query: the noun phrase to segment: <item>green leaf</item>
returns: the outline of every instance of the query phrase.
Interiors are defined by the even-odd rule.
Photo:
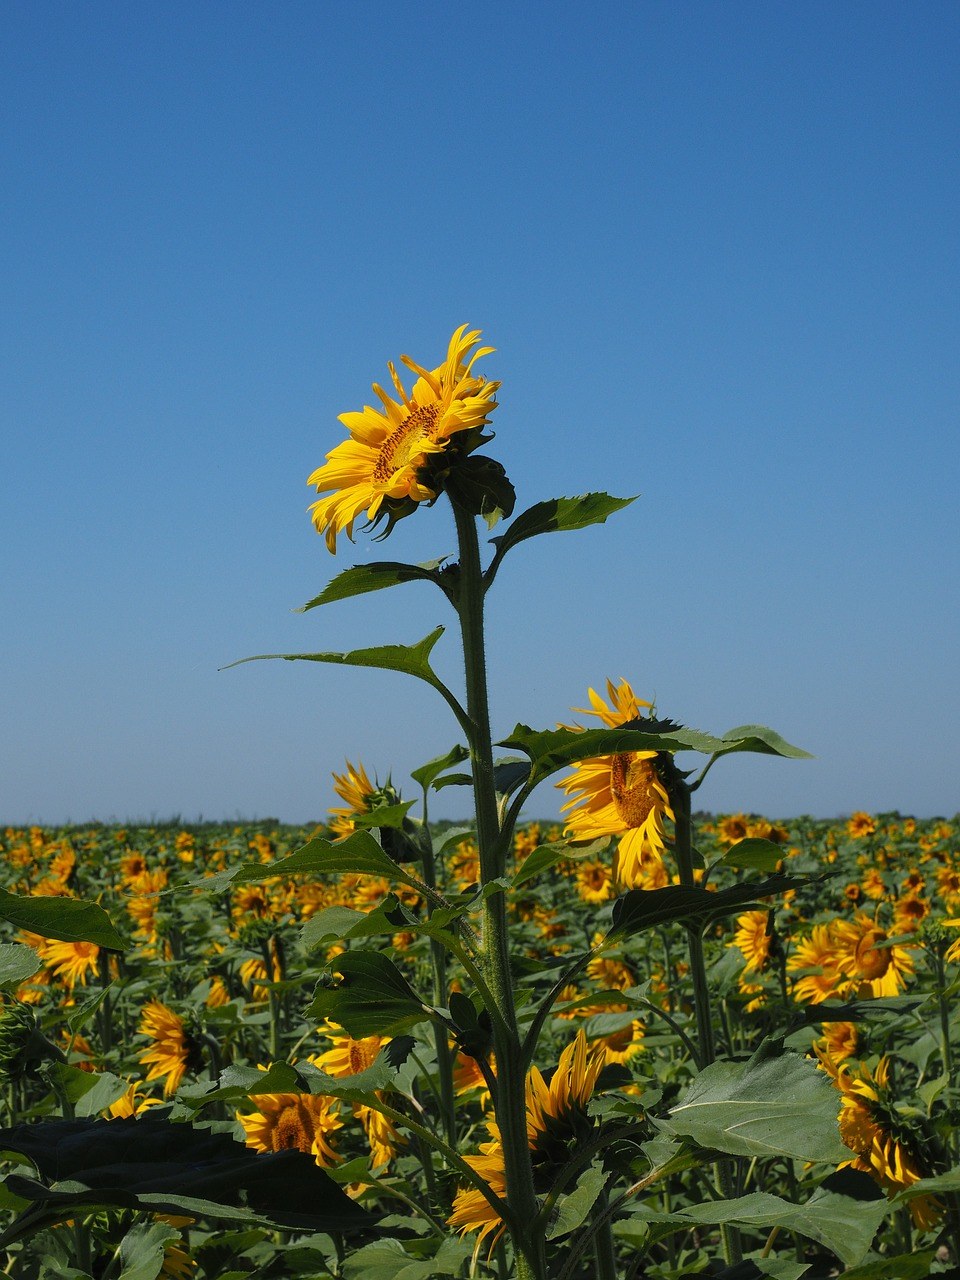
[[[607,836],[585,844],[563,841],[540,845],[527,856],[514,876],[512,882],[512,887],[516,889],[559,862],[567,860],[576,860],[599,856],[609,847],[611,838]]]
[[[67,1017],[67,1026],[74,1035],[78,1034],[86,1024],[95,1014],[113,987],[113,983],[109,983],[78,1003]]]
[[[370,829],[389,828],[395,830],[403,829],[408,812],[415,805],[415,801],[384,804],[362,813],[357,813],[354,817],[355,826],[360,829]]]
[[[345,874],[359,874],[412,883],[409,877],[386,853],[369,832],[358,830],[342,841],[333,842],[322,837],[316,837],[287,857],[270,863],[245,863],[210,876],[193,879],[178,887],[211,892],[221,892],[236,885],[259,882],[278,876],[305,874],[329,877]]]
[[[371,1066],[364,1071],[351,1076],[335,1077],[321,1071],[311,1063],[304,1062],[297,1065],[298,1074],[306,1089],[310,1094],[341,1098],[347,1101],[365,1102],[372,1094],[388,1090],[393,1086],[398,1072],[407,1060],[416,1042],[411,1036],[401,1035],[393,1038],[383,1047]]]
[[[417,677],[436,687],[440,687],[440,682],[430,666],[429,657],[445,628],[440,626],[412,646],[391,645],[360,649],[346,652],[327,652],[307,654],[270,654],[256,655],[233,662],[221,669],[226,670],[252,661],[281,659],[288,661],[306,661],[393,670]]]
[[[433,1010],[421,1000],[400,971],[382,952],[359,950],[342,953],[331,963],[331,970],[342,978],[336,986],[318,986],[313,1001],[307,1010],[307,1016],[330,1020],[344,1027],[353,1038],[358,1039],[377,1034],[395,1034],[434,1016]]]
[[[373,1242],[351,1253],[344,1261],[343,1273],[347,1280],[430,1280],[434,1277],[459,1275],[464,1263],[470,1258],[472,1250],[469,1242],[457,1237],[449,1237],[442,1242],[435,1256],[431,1258],[414,1257],[406,1251],[398,1240],[386,1239]]]
[[[35,951],[30,947],[17,943],[0,943],[0,987],[17,986],[35,974],[41,967],[41,962]]]
[[[922,1252],[877,1259],[844,1271],[842,1280],[925,1280],[932,1276],[931,1265],[937,1256],[935,1250],[927,1250]]]
[[[444,561],[438,560],[417,565],[395,562],[379,562],[347,568],[331,581],[319,595],[294,611],[304,613],[319,606],[376,591],[409,581],[424,580],[439,583],[438,568]]]
[[[578,1179],[575,1189],[569,1194],[560,1197],[554,1209],[546,1234],[546,1239],[556,1239],[568,1234],[581,1226],[590,1212],[602,1190],[607,1176],[601,1166],[594,1165],[587,1168]]]
[[[163,1222],[141,1222],[132,1227],[120,1242],[118,1255],[123,1267],[117,1280],[156,1280],[164,1266],[164,1245],[179,1239],[179,1230]]]
[[[766,872],[774,872],[784,856],[784,851],[779,845],[766,839],[749,837],[738,841],[717,861],[721,864],[739,869],[753,869]]]
[[[518,724],[509,737],[496,745],[521,750],[532,762],[529,786],[533,785],[561,769],[584,759],[640,751],[667,751],[696,750],[706,754],[715,754],[723,745],[721,740],[698,731],[678,726],[660,731],[642,729],[642,721],[637,720],[636,727],[623,727],[582,730],[564,729],[537,731],[524,724]]]
[[[768,727],[759,725],[744,725],[730,730],[721,736],[725,745],[714,754],[723,755],[739,751],[777,755],[785,758],[800,759],[810,759],[814,758],[811,754],[786,742],[778,733]]]
[[[301,940],[308,949],[326,945],[349,936],[351,928],[366,921],[367,913],[344,906],[334,905],[316,912],[303,926],[301,932]]]
[[[20,928],[55,940],[93,943],[99,946],[119,951],[125,950],[125,945],[115,930],[106,912],[96,903],[63,897],[33,896],[14,895],[0,888],[0,917]]]
[[[825,1246],[837,1255],[845,1265],[854,1265],[864,1257],[888,1208],[886,1200],[864,1201],[819,1188],[805,1205],[796,1205],[770,1193],[758,1192],[728,1201],[715,1201],[689,1206],[673,1215],[676,1219],[712,1225],[726,1224],[765,1231],[775,1226],[788,1231],[795,1231]]]
[[[491,529],[502,518],[508,518],[513,512],[516,500],[515,490],[501,463],[484,455],[474,454],[460,461],[449,471],[445,486],[450,498],[459,507],[476,516],[482,516]]]
[[[742,1156],[783,1156],[804,1161],[837,1165],[850,1155],[841,1141],[838,1128],[839,1098],[829,1079],[809,1060],[785,1051],[774,1042],[765,1042],[747,1063],[715,1062],[700,1072],[661,1125],[665,1132],[688,1138],[704,1149]]]
[[[745,881],[715,892],[696,886],[672,885],[653,890],[633,889],[620,897],[613,903],[612,924],[606,940],[612,940],[623,935],[632,935],[660,924],[675,921],[695,923],[702,927],[711,921],[742,911],[755,902],[810,883],[812,879],[776,874],[759,881]]]
[[[621,499],[602,492],[595,492],[572,498],[559,498],[538,503],[521,513],[499,537],[491,540],[496,547],[496,554],[488,572],[491,578],[506,553],[521,542],[532,537],[551,532],[572,531],[605,522],[608,517],[635,501],[637,496]]]
[[[461,744],[457,744],[447,753],[428,762],[411,772],[410,777],[425,790],[438,778],[449,769],[469,758],[469,751]]]

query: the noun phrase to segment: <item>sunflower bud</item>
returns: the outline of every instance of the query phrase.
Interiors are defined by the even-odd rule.
[[[37,1065],[45,1060],[63,1057],[41,1032],[34,1013],[27,1005],[17,1002],[0,1008],[0,1079],[9,1080],[21,1079],[34,1071]]]

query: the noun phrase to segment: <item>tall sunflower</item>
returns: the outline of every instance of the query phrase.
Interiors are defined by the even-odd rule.
[[[654,767],[655,751],[639,751],[598,757],[581,761],[573,767],[573,773],[555,785],[572,798],[563,805],[561,812],[566,813],[565,835],[584,841],[616,835],[621,836],[617,858],[617,880],[626,887],[637,887],[651,861],[659,864],[665,851],[664,818],[674,819],[667,793]],[[652,710],[652,703],[637,699],[629,683],[622,678],[618,686],[607,680],[608,703],[592,688],[587,691],[592,707],[573,710],[598,717],[605,726],[614,728],[641,717],[644,709]]]
[[[587,1105],[593,1095],[599,1075],[607,1059],[607,1050],[602,1041],[589,1045],[582,1029],[561,1054],[557,1067],[548,1084],[537,1067],[532,1067],[526,1079],[526,1125],[535,1178],[542,1177],[548,1182],[573,1151],[593,1130],[595,1122],[587,1113]],[[490,1238],[491,1250],[503,1233],[505,1224],[480,1191],[471,1187],[457,1192],[448,1224],[462,1232],[478,1231],[475,1258],[484,1240]],[[481,1145],[479,1155],[464,1157],[467,1163],[486,1180],[493,1191],[502,1198],[506,1195],[505,1164],[500,1132],[496,1124],[490,1121],[487,1126],[491,1140]]]
[[[463,440],[461,452],[468,452],[481,442],[481,430],[497,405],[494,396],[500,384],[472,374],[474,362],[495,349],[477,346],[481,331],[458,327],[450,339],[445,362],[430,371],[403,354],[401,361],[418,376],[409,397],[392,362],[387,364],[398,399],[394,399],[377,384],[372,387],[383,407],[341,414],[339,418],[351,436],[326,455],[328,461],[310,475],[307,482],[320,493],[330,493],[310,506],[317,531],[325,534],[328,549],[335,554],[337,534],[344,531],[352,538],[354,522],[362,512],[372,525],[385,515],[391,522],[412,511],[417,503],[435,500],[443,485],[442,455],[449,452],[452,439],[467,431],[475,434]]]

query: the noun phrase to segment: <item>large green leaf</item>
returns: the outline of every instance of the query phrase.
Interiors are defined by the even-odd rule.
[[[390,645],[339,652],[268,654],[256,655],[233,662],[221,669],[225,670],[253,661],[268,660],[305,661],[391,670],[412,675],[449,694],[429,665],[430,654],[446,628],[440,626],[413,645]]]
[[[677,726],[660,730],[643,728],[640,719],[629,727],[580,730],[562,729],[538,731],[519,723],[509,737],[497,745],[522,751],[532,762],[529,786],[533,785],[561,769],[584,759],[638,751],[666,751],[696,750],[706,754],[713,754],[724,745],[721,740],[698,731]]]
[[[725,745],[715,753],[719,755],[740,751],[778,755],[785,758],[800,759],[812,759],[811,754],[786,742],[778,733],[768,727],[759,725],[743,725],[730,730],[722,735],[722,741]]]
[[[121,1240],[117,1253],[123,1267],[117,1280],[156,1280],[164,1265],[165,1245],[179,1239],[179,1230],[163,1222],[142,1222],[134,1225]]]
[[[470,1257],[472,1251],[470,1242],[453,1236],[443,1241],[434,1257],[428,1258],[410,1255],[397,1239],[387,1239],[376,1241],[352,1252],[344,1261],[343,1273],[347,1280],[431,1280],[436,1277],[460,1275],[463,1265]]]
[[[811,882],[809,877],[795,877],[784,874],[775,874],[762,880],[741,882],[715,892],[696,886],[671,885],[652,890],[634,889],[619,897],[613,904],[612,923],[607,938],[611,940],[623,935],[631,935],[657,925],[674,921],[685,921],[702,927],[710,922],[744,910],[751,904]]]
[[[384,851],[372,834],[363,830],[357,830],[344,840],[334,842],[318,836],[287,857],[270,863],[245,863],[210,876],[194,879],[179,887],[210,892],[220,892],[238,885],[259,882],[279,876],[307,874],[325,877],[346,874],[361,874],[411,883],[410,878]]]
[[[449,769],[469,758],[469,751],[461,744],[456,744],[451,750],[441,756],[431,760],[410,773],[411,778],[425,789]]]
[[[819,1188],[805,1204],[795,1205],[771,1193],[759,1192],[728,1201],[712,1201],[690,1206],[671,1215],[677,1220],[708,1225],[726,1224],[765,1232],[776,1226],[788,1231],[795,1231],[825,1246],[837,1255],[845,1265],[854,1265],[864,1257],[889,1207],[884,1199],[865,1201]]]
[[[591,1165],[581,1174],[573,1191],[559,1199],[550,1220],[546,1233],[548,1239],[556,1239],[569,1234],[579,1228],[586,1219],[602,1191],[607,1175],[600,1165]]]
[[[747,1063],[715,1062],[700,1072],[660,1124],[665,1132],[692,1140],[701,1148],[739,1156],[782,1156],[799,1160],[836,1165],[849,1157],[849,1151],[840,1140],[838,1125],[838,1096],[828,1077],[809,1060],[784,1050],[775,1042],[767,1042]]]
[[[357,950],[343,953],[332,962],[331,970],[340,976],[340,982],[334,986],[318,986],[313,1001],[307,1010],[307,1016],[330,1020],[345,1028],[349,1035],[357,1039],[376,1034],[395,1034],[433,1016],[433,1010],[423,1002],[394,963],[382,952]]]
[[[347,568],[331,581],[320,594],[295,611],[303,613],[322,605],[380,590],[409,581],[423,580],[439,583],[439,567],[444,561],[438,560],[415,565],[398,562],[379,562]]]
[[[927,1280],[935,1274],[930,1267],[936,1256],[936,1250],[927,1250],[910,1254],[903,1254],[893,1257],[878,1258],[844,1271],[842,1280]]]
[[[571,498],[558,498],[538,503],[521,513],[501,535],[491,541],[497,548],[487,576],[492,578],[505,554],[522,541],[545,533],[576,530],[605,522],[608,517],[636,501],[636,496],[622,499],[600,491]]]
[[[720,864],[738,869],[753,869],[771,873],[783,859],[784,851],[779,845],[767,839],[748,837],[737,842],[718,860]]]
[[[611,837],[605,837],[588,843],[576,843],[566,840],[540,845],[525,858],[512,880],[512,888],[518,888],[561,861],[581,859],[598,856],[609,847]]]
[[[95,903],[64,897],[14,895],[0,888],[0,917],[20,928],[47,938],[72,942],[86,942],[121,952],[126,948],[105,911]]]
[[[41,967],[41,962],[35,951],[30,947],[17,943],[0,943],[0,986],[5,987],[18,985],[34,975]]]

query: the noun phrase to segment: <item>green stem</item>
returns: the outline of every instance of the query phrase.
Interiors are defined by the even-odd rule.
[[[612,1231],[612,1218],[607,1212],[609,1205],[607,1193],[603,1191],[597,1200],[594,1212],[599,1218],[597,1231],[594,1244],[597,1267],[598,1280],[618,1280],[617,1264]]]
[[[699,1064],[702,1069],[716,1061],[716,1049],[702,935],[698,926],[692,926],[687,931],[690,971],[693,988],[699,1052]],[[681,884],[691,888],[695,882],[693,867],[693,832],[690,789],[670,758],[666,764],[667,786],[675,816],[675,850]],[[743,1259],[741,1236],[737,1228],[722,1223],[720,1228],[725,1262],[732,1267]],[[714,1166],[718,1187],[725,1198],[734,1198],[736,1193],[734,1173],[729,1160],[721,1160]]]
[[[525,1074],[513,995],[505,895],[493,892],[484,901],[482,967],[499,1016],[492,1017],[498,1083],[495,1112],[504,1151],[507,1203],[511,1211],[518,1280],[543,1280],[546,1273],[543,1233],[530,1234],[529,1228],[537,1216],[538,1205],[527,1138]],[[493,770],[493,750],[487,690],[483,610],[485,590],[475,516],[452,502],[459,546],[459,577],[456,602],[462,640],[467,700],[468,735],[482,884],[487,885],[504,875],[505,863]]]
[[[458,1145],[458,1140],[453,1073],[453,1055],[450,1051],[446,1028],[436,1020],[433,1024],[433,1032],[438,1074],[440,1098],[444,1131],[448,1143],[455,1149]],[[437,939],[431,937],[430,946],[432,977],[432,998],[435,1007],[446,1007],[448,1000],[447,979],[446,975],[447,961],[445,949]],[[424,837],[422,841],[424,880],[432,888],[436,888],[436,868],[432,840],[426,824],[426,788],[424,794]],[[432,903],[428,899],[426,908],[428,919],[434,910]]]

